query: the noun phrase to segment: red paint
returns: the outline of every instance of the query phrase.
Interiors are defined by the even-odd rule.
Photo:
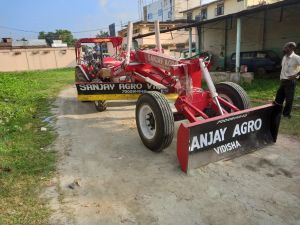
[[[181,124],[178,130],[177,137],[177,156],[182,172],[183,170],[186,174],[188,170],[189,151],[189,129],[186,128],[184,124]]]

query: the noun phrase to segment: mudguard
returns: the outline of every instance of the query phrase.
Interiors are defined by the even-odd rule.
[[[187,172],[191,169],[203,166],[209,163],[224,159],[232,158],[240,156],[256,150],[273,143],[276,142],[281,115],[282,107],[278,105],[269,104],[252,108],[196,122],[187,124],[181,124],[178,131],[177,140],[177,155],[182,171]]]

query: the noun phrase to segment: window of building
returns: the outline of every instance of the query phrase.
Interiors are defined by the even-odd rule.
[[[207,8],[203,9],[202,9],[200,14],[201,18],[201,20],[206,20],[207,18]]]
[[[162,48],[166,50],[169,48],[169,44],[162,44]]]
[[[177,49],[180,49],[185,48],[185,43],[178,43],[175,45]]]
[[[203,19],[201,19],[201,15],[196,15],[195,17],[195,21],[198,22],[199,22]]]
[[[147,17],[148,21],[149,20],[153,19],[153,14],[151,13],[149,13]]]
[[[172,16],[172,11],[168,11],[168,18],[171,18]]]
[[[192,12],[188,12],[187,15],[187,20],[192,20]]]
[[[224,4],[219,4],[218,4],[216,9],[215,7],[215,16],[225,15],[224,14]]]
[[[158,16],[162,16],[163,12],[162,8],[161,10],[160,8],[158,11]]]

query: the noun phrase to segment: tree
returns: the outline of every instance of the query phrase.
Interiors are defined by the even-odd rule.
[[[46,32],[43,31],[39,32],[38,39],[45,39],[45,33]]]
[[[68,46],[73,46],[75,42],[75,40],[72,34],[69,30],[62,29],[58,29],[54,32],[49,32],[47,33],[43,31],[39,32],[38,39],[45,39],[48,45],[49,45],[50,47],[53,42],[53,40],[63,40],[61,41],[68,44]]]
[[[109,35],[110,34],[106,31],[102,31],[102,29],[99,34],[98,34],[95,36],[99,38],[100,37],[108,37]]]
[[[69,45],[67,46],[73,46],[74,44],[74,38],[72,34],[69,30],[57,29],[59,30],[56,30],[55,34],[57,35],[59,40],[61,40],[66,43]]]

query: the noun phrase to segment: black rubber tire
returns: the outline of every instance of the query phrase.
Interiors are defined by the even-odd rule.
[[[106,110],[107,108],[107,102],[103,100],[98,100],[100,101],[94,101],[94,103],[95,107],[98,112],[102,112]]]
[[[75,82],[89,82],[84,75],[80,68],[77,66],[75,69]]]
[[[136,123],[138,130],[139,135],[142,141],[146,147],[155,152],[160,152],[171,144],[174,134],[174,119],[172,111],[170,106],[165,96],[158,92],[148,92],[141,95],[137,101],[135,115],[136,113]],[[145,137],[141,129],[139,118],[139,113],[142,106],[147,105],[151,108],[154,115],[155,121],[156,131],[153,138],[149,139]]]
[[[230,99],[233,104],[234,105],[241,110],[247,109],[251,107],[250,101],[248,96],[244,89],[242,87],[235,83],[231,82],[222,82],[215,85],[216,87],[217,92],[220,96],[225,95]]]

